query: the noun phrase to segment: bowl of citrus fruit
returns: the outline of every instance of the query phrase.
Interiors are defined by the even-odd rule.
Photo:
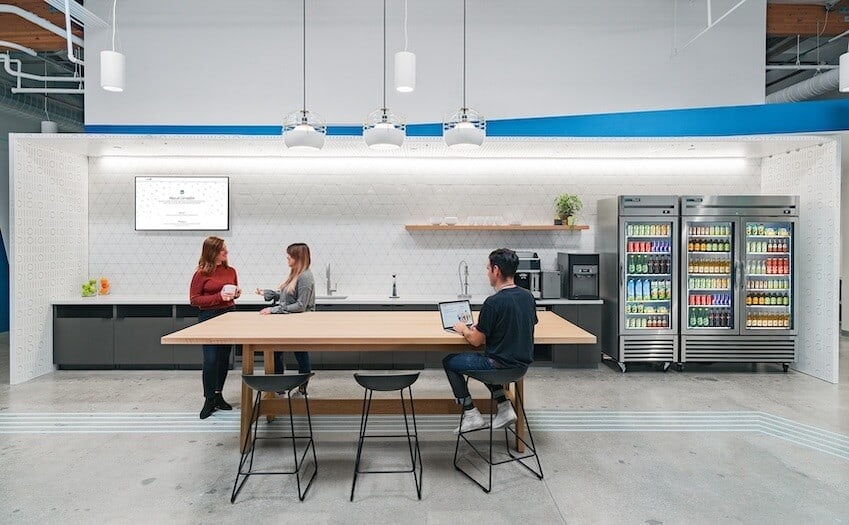
[[[107,277],[101,277],[99,280],[99,288],[97,293],[100,295],[106,295],[110,293],[110,283]]]

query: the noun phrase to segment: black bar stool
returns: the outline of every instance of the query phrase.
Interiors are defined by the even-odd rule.
[[[297,484],[299,500],[303,501],[317,473],[317,462],[311,420],[308,395],[304,394],[309,435],[296,435],[294,423],[291,391],[303,385],[306,385],[313,373],[306,374],[274,375],[243,375],[243,380],[247,386],[256,391],[256,395],[252,410],[253,430],[245,436],[245,440],[231,497],[232,504],[250,475],[295,475]],[[258,437],[257,432],[262,392],[274,392],[281,393],[285,392],[288,400],[289,412],[290,431],[288,435],[269,437]],[[295,469],[287,471],[253,471],[254,454],[257,440],[291,440]],[[302,492],[301,487],[301,471],[311,447],[314,467],[312,475]],[[299,458],[296,442],[299,439],[308,441]],[[244,470],[245,462],[248,462],[248,469]],[[251,437],[250,448],[247,442]],[[244,476],[240,484],[239,478]]]
[[[454,462],[455,469],[457,469],[483,489],[485,493],[490,493],[492,486],[492,466],[517,461],[539,479],[544,479],[540,461],[535,446],[530,425],[526,416],[523,399],[517,387],[518,405],[526,425],[530,444],[516,434],[515,424],[504,426],[505,449],[510,458],[499,461],[493,461],[493,421],[495,410],[495,400],[493,395],[490,396],[490,411],[488,455],[484,455],[464,434],[486,429],[482,428],[459,433],[455,447]],[[466,382],[468,387],[468,379],[475,379],[489,386],[507,386],[522,379],[526,372],[526,368],[505,368],[501,369],[462,372],[467,376]],[[488,464],[488,484],[485,486],[457,464],[460,439],[466,442],[479,457]],[[514,455],[510,448],[508,431],[525,446],[531,453],[520,456]],[[536,459],[538,470],[533,469],[522,460],[533,457]],[[460,424],[462,428],[464,414],[461,414]]]
[[[418,499],[421,500],[422,482],[423,469],[415,416],[411,386],[419,378],[419,372],[407,374],[379,375],[373,375],[354,373],[354,379],[365,388],[359,436],[350,501],[353,501],[355,488],[359,473],[413,473]],[[360,462],[365,438],[395,438],[398,437],[407,437],[411,460],[411,468],[403,470],[360,470]],[[400,392],[401,405],[403,411],[406,434],[379,434],[365,435],[374,391],[396,391]],[[408,421],[404,393],[405,387],[408,391],[412,418],[412,434]]]

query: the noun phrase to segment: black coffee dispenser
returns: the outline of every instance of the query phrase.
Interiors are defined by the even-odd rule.
[[[581,300],[591,300],[599,298],[599,254],[579,254],[557,253],[557,264],[562,276],[564,296],[568,299]]]

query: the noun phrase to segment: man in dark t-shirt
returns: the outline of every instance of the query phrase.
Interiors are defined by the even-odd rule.
[[[470,352],[448,355],[443,360],[443,366],[458,403],[463,406],[464,413],[461,426],[454,433],[464,432],[486,427],[487,423],[473,403],[463,376],[463,371],[488,370],[496,368],[526,368],[533,360],[534,325],[538,322],[534,298],[530,292],[514,285],[514,276],[518,266],[518,257],[513,250],[502,248],[490,252],[487,270],[490,283],[497,292],[486,299],[478,316],[478,323],[470,327],[461,322],[454,325],[453,329],[475,347],[485,346],[483,354]],[[516,422],[516,414],[501,385],[489,386],[498,403],[498,413],[492,423],[495,430]]]

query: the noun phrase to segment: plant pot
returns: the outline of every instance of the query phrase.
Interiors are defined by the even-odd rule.
[[[563,220],[559,218],[555,218],[553,222],[555,226],[556,225],[561,225],[563,224]]]
[[[568,216],[566,219],[566,224],[568,224],[570,226],[574,226],[576,222],[576,217],[574,216]]]

